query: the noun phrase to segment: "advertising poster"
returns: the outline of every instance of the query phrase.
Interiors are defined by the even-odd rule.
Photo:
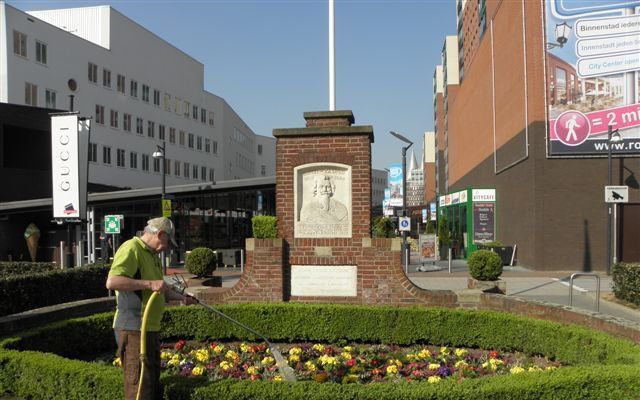
[[[420,250],[421,262],[432,261],[436,260],[436,234],[424,234],[419,236]]]
[[[495,204],[494,202],[473,202],[473,240],[474,244],[480,244],[493,241],[495,240],[494,218]]]
[[[436,203],[435,202],[431,202],[433,203],[430,203],[430,218],[432,221],[436,221],[437,219],[436,207]]]
[[[393,207],[401,207],[403,202],[403,180],[402,163],[395,163],[389,165],[389,177],[388,186],[390,190],[390,205]]]
[[[545,33],[548,121],[548,155],[553,156],[595,156],[608,154],[608,129],[618,129],[623,141],[611,143],[612,154],[640,154],[640,106],[639,97],[640,87],[638,75],[640,68],[640,1],[604,0],[549,0],[545,3]]]
[[[384,198],[382,203],[383,213],[384,216],[392,216],[394,211],[392,206],[390,205],[390,201],[391,191],[389,188],[385,188],[384,193]]]

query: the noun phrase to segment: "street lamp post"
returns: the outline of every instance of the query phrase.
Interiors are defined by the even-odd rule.
[[[612,184],[612,143],[620,142],[622,139],[619,133],[618,129],[613,130],[610,124],[608,127],[607,145],[608,151],[608,185],[611,186]],[[607,203],[608,212],[607,219],[608,224],[607,235],[607,274],[610,274],[611,269],[612,251],[612,203]]]
[[[166,179],[165,171],[166,155],[165,151],[166,147],[166,141],[163,141],[162,146],[157,145],[157,150],[152,155],[155,159],[159,159],[161,163],[162,186],[161,190],[161,213],[163,212],[164,200],[165,199]],[[165,275],[167,274],[166,255],[164,250],[161,255],[161,259],[163,274]]]
[[[407,194],[406,182],[407,178],[406,173],[406,152],[414,143],[402,135],[397,133],[393,131],[390,131],[390,134],[403,142],[407,143],[408,146],[402,146],[402,167],[403,179],[402,183],[403,187],[402,202],[402,210],[403,218],[407,216],[406,202]],[[405,259],[405,269],[408,273],[408,261],[409,255],[407,247],[407,238],[406,231],[402,231],[403,243],[403,248]]]

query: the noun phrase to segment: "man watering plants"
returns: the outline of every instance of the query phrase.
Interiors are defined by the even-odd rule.
[[[122,362],[124,373],[125,400],[135,400],[140,386],[139,399],[155,399],[161,396],[159,383],[160,369],[160,359],[159,336],[160,324],[166,300],[176,300],[186,304],[195,304],[195,299],[176,292],[165,282],[158,254],[175,244],[175,227],[170,219],[162,217],[149,220],[141,236],[133,238],[123,243],[115,254],[106,284],[107,289],[116,291],[117,308],[113,324],[118,346],[118,356]],[[146,354],[142,382],[139,386],[141,370],[140,350],[142,320],[144,312],[153,292],[158,292],[151,304],[146,323]]]

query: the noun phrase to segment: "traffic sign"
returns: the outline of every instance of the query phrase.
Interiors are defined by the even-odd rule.
[[[628,203],[628,186],[605,186],[605,203]]]
[[[120,234],[121,226],[121,220],[123,219],[123,215],[105,215],[104,219],[105,231],[106,234]]]
[[[410,231],[411,229],[410,218],[408,217],[400,217],[399,220],[399,230],[402,231]]]
[[[172,204],[171,199],[165,199],[167,198],[163,199],[162,200],[162,216],[167,218],[171,217],[172,211]]]

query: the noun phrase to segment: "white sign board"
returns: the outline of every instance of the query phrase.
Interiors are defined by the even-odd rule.
[[[89,120],[79,121],[78,114],[65,114],[63,115],[52,115],[51,121],[52,179],[53,211],[53,217],[59,219],[80,219],[86,215],[86,200],[87,166],[89,131]]]
[[[399,217],[399,230],[402,231],[407,231],[407,232],[411,230],[411,221],[409,217]]]
[[[605,186],[605,203],[628,203],[628,186]]]
[[[338,297],[349,296],[353,297],[357,296],[357,266],[353,265],[333,265],[329,266],[307,265],[291,265],[291,296],[317,296]]]

